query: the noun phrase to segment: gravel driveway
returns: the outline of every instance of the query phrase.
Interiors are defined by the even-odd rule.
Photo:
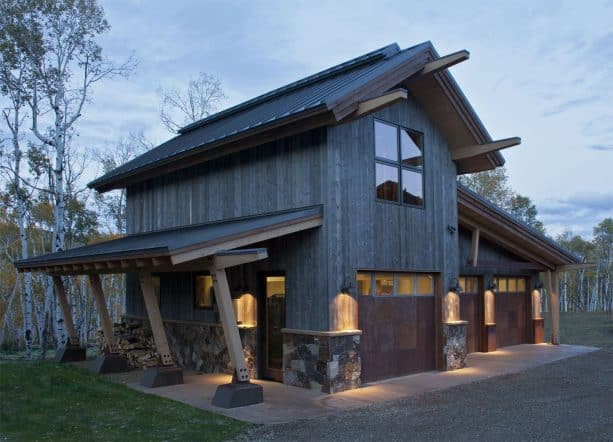
[[[342,441],[391,440],[472,440],[479,439],[492,441],[543,440],[613,440],[613,350],[602,350],[535,368],[523,373],[503,376],[426,394],[399,401],[386,403],[323,418],[276,425],[249,427],[238,440],[274,440],[301,441],[324,440]]]

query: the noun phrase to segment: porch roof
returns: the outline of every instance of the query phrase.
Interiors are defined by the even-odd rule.
[[[321,205],[313,206],[200,224],[129,235],[121,238],[17,261],[13,264],[20,271],[35,271],[53,274],[80,274],[92,272],[103,273],[121,273],[129,271],[149,269],[159,271],[169,267],[178,270],[195,261],[212,255],[221,250],[229,250],[322,225],[323,219],[323,209]]]

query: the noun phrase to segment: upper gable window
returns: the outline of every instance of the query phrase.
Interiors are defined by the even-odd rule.
[[[376,189],[376,195],[377,199],[415,206],[423,207],[423,134],[397,125],[375,120]]]

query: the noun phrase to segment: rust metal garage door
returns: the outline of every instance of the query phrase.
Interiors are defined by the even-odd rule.
[[[471,276],[462,276],[459,281],[463,291],[460,295],[460,313],[461,319],[468,321],[467,330],[467,352],[469,353],[481,351],[481,337],[483,329],[483,290],[479,277]]]
[[[433,280],[431,275],[416,274],[366,273],[359,272],[358,276],[359,302],[359,326],[362,331],[361,343],[362,375],[362,383],[423,371],[433,370],[435,366],[435,337]]]
[[[526,278],[520,277],[497,277],[497,286],[495,306],[496,330],[496,339],[498,347],[516,345],[528,342],[528,322],[529,314],[528,307],[530,306],[529,299],[529,295],[526,290],[527,284]]]

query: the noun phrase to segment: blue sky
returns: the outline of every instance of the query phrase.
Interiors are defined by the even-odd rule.
[[[158,143],[170,137],[160,123],[158,87],[180,87],[201,71],[220,77],[227,97],[226,107],[374,49],[397,41],[402,48],[430,39],[441,55],[467,48],[472,58],[451,70],[494,139],[520,135],[523,145],[504,152],[512,188],[534,200],[550,235],[568,229],[590,237],[593,226],[613,212],[613,0],[556,1],[348,1],[207,1],[107,0],[102,2],[112,29],[101,42],[108,57],[120,60],[133,51],[140,62],[136,71],[128,80],[116,80],[99,85],[78,127],[83,144],[102,147],[136,130]]]

